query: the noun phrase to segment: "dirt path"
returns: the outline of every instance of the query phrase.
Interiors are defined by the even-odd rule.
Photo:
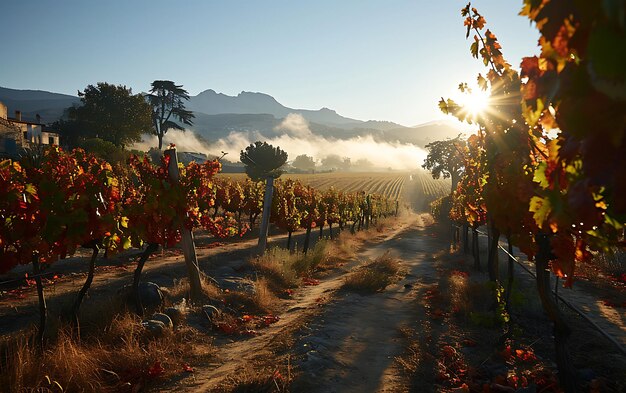
[[[394,238],[369,249],[360,257],[373,260],[390,250],[392,256],[398,258],[407,273],[403,279],[389,286],[382,292],[370,295],[363,295],[342,291],[317,319],[310,323],[305,333],[297,340],[294,350],[302,376],[292,384],[292,391],[321,392],[390,392],[407,391],[406,382],[396,360],[406,349],[406,343],[400,331],[410,326],[424,324],[419,319],[425,316],[415,314],[415,301],[419,299],[427,287],[437,282],[437,273],[434,267],[435,255],[446,247],[445,243],[431,236],[432,232],[418,221]]]
[[[402,225],[382,239],[364,248],[358,257],[315,286],[301,289],[288,304],[279,322],[255,337],[249,339],[217,344],[217,356],[213,363],[197,369],[195,376],[158,390],[163,392],[256,391],[281,391],[264,385],[246,384],[246,381],[259,381],[258,375],[269,376],[279,370],[283,375],[293,369],[296,377],[290,381],[288,389],[293,392],[388,392],[411,391],[434,391],[448,382],[438,379],[438,365],[441,361],[441,348],[449,343],[461,343],[473,331],[475,340],[480,341],[480,329],[457,325],[463,321],[446,311],[441,318],[433,318],[433,311],[426,300],[431,292],[448,289],[450,273],[456,263],[470,264],[469,259],[458,254],[450,254],[448,239],[426,220],[426,216],[415,216],[412,222]],[[362,295],[340,289],[347,275],[359,266],[388,252],[400,262],[405,272],[404,277],[381,292],[369,295]],[[485,363],[498,336],[496,328],[485,339],[482,349],[466,348],[462,349],[472,362]],[[413,370],[409,371],[399,359],[407,359],[407,351],[418,351]],[[502,368],[496,360],[481,365],[488,374]],[[623,340],[619,317],[613,326],[616,336]],[[532,293],[535,284],[526,278],[524,286]],[[583,301],[593,304],[599,301],[588,295]],[[472,278],[476,282],[486,281],[481,273]]]
[[[218,343],[216,359],[213,363],[198,368],[192,377],[177,382],[170,386],[160,388],[159,391],[166,392],[182,391],[195,392],[221,391],[230,379],[241,379],[242,374],[249,373],[252,365],[263,362],[268,356],[277,359],[295,356],[294,336],[311,320],[317,320],[324,314],[337,312],[331,309],[341,302],[335,302],[338,289],[342,286],[346,274],[369,259],[383,253],[386,249],[395,247],[394,243],[405,236],[414,237],[410,233],[423,227],[423,220],[416,220],[414,215],[411,219],[397,223],[391,231],[381,235],[379,239],[372,239],[377,245],[338,269],[332,274],[321,281],[319,285],[305,287],[296,292],[291,300],[287,301],[284,314],[280,315],[280,320],[269,328],[261,331],[259,335],[246,340]]]

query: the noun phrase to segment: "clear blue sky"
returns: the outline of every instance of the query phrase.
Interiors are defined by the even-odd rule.
[[[183,85],[193,95],[209,88],[233,96],[243,90],[268,93],[286,106],[305,109],[330,108],[345,116],[361,119],[389,120],[410,126],[441,118],[437,108],[438,97],[450,95],[460,81],[474,81],[476,74],[483,69],[479,61],[471,57],[460,11],[466,2],[453,0],[428,1],[416,0],[285,0],[281,1],[195,0],[173,1],[147,0],[67,1],[3,0],[0,16],[0,36],[4,45],[0,67],[0,86],[21,89],[35,89],[72,94],[100,81],[130,86],[134,92],[146,91],[154,79],[169,79]],[[538,34],[526,19],[517,15],[522,5],[522,0],[477,0],[472,2],[487,19],[487,26],[499,37],[506,57],[516,68],[523,56],[536,54]]]

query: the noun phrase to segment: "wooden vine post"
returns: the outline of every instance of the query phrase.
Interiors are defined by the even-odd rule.
[[[188,273],[190,288],[190,300],[195,301],[199,300],[202,294],[202,290],[199,266],[197,260],[195,245],[192,231],[181,224],[181,245],[183,252]],[[169,157],[168,172],[173,185],[178,185],[180,180],[180,174],[178,166],[178,161],[175,147],[164,150],[164,154]]]
[[[258,251],[259,255],[263,255],[267,246],[267,240],[269,227],[269,223],[273,190],[274,177],[269,175],[266,179],[266,188],[264,198],[263,211],[261,224],[258,245]]]
[[[39,313],[40,319],[38,328],[38,332],[36,337],[39,348],[43,350],[46,331],[47,314],[48,316],[46,301],[41,276],[41,270],[40,265],[39,256],[36,252],[32,258],[33,274],[36,284],[37,291],[39,303]]]

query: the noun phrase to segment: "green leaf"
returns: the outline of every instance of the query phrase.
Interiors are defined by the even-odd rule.
[[[449,114],[449,112],[447,104],[443,97],[442,97],[438,104],[440,110],[445,114]]]
[[[547,168],[547,163],[542,161],[534,172],[533,179],[533,181],[537,183],[543,188],[548,188],[550,184],[545,172]]]
[[[478,43],[476,40],[470,47],[470,51],[472,55],[474,58],[478,58],[478,52],[479,50]]]

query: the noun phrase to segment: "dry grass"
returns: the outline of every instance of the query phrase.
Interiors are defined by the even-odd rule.
[[[234,310],[252,314],[263,314],[270,313],[276,310],[278,299],[270,289],[267,279],[260,278],[254,282],[254,290],[252,293],[237,291],[229,291],[222,294],[219,299],[225,301],[228,306]]]
[[[468,277],[461,274],[455,274],[453,273],[448,280],[451,306],[452,310],[455,310],[466,317],[470,315],[472,301],[476,296],[470,288],[471,284],[469,281]]]
[[[122,314],[115,317],[108,327],[97,337],[81,340],[75,337],[68,328],[60,330],[57,340],[42,351],[32,343],[32,335],[25,334],[18,339],[6,344],[0,372],[0,385],[4,391],[16,392],[23,391],[43,391],[110,392],[129,391],[151,385],[159,378],[180,371],[184,356],[192,353],[193,349],[191,344],[199,335],[188,327],[175,334],[170,332],[163,337],[155,340],[145,339],[139,318],[130,314]],[[162,371],[156,371],[155,365],[162,367]]]
[[[297,286],[298,278],[296,273],[291,267],[293,264],[297,254],[291,254],[288,249],[278,248],[274,248],[269,250],[262,256],[254,258],[250,261],[251,265],[264,277],[270,282],[273,288],[277,291]]]
[[[342,232],[332,241],[326,243],[326,250],[327,258],[318,265],[324,269],[331,269],[337,267],[339,263],[345,262],[353,257],[358,249],[362,246],[366,238],[365,236],[361,235],[364,232],[359,232],[353,235],[347,229]]]
[[[374,261],[359,269],[346,278],[343,288],[349,290],[366,293],[372,293],[382,291],[389,285],[398,279],[401,274],[401,264],[387,252]]]
[[[411,375],[417,372],[421,365],[423,356],[418,334],[414,329],[407,327],[401,327],[399,331],[401,335],[407,342],[407,347],[405,353],[401,356],[396,357],[395,360],[400,366],[405,373]]]
[[[189,281],[187,277],[185,277],[179,280],[174,280],[174,285],[168,288],[161,287],[161,289],[166,299],[173,303],[179,302],[183,299],[189,299]],[[208,299],[215,299],[220,297],[221,291],[213,280],[201,272],[201,282],[203,298]]]
[[[252,297],[254,301],[258,308],[269,311],[275,311],[278,299],[275,295],[271,290],[268,282],[266,278],[260,278],[255,281],[255,291]]]
[[[282,371],[280,367],[274,368],[265,368],[259,371],[247,370],[238,370],[235,376],[229,378],[225,384],[231,388],[224,388],[224,392],[237,393],[284,393],[289,392],[289,385],[291,381],[291,368],[289,364]]]
[[[322,264],[327,260],[329,255],[328,248],[329,242],[326,240],[320,240],[310,252],[306,254],[299,252],[292,253],[288,250],[281,248],[274,248],[268,251],[262,256],[254,258],[250,261],[251,265],[259,272],[262,277],[266,279],[266,285],[275,293],[282,293],[285,289],[296,287],[299,282],[299,278],[305,276],[309,276]]]

